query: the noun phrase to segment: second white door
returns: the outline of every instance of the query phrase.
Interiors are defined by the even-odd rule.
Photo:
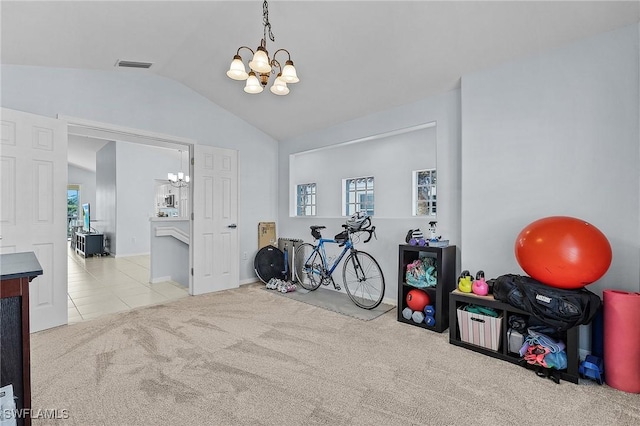
[[[191,294],[195,295],[238,287],[239,283],[238,193],[238,151],[201,145],[194,145],[193,188],[193,212],[191,250],[192,280]]]

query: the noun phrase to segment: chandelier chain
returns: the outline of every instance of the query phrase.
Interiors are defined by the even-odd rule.
[[[271,25],[269,21],[268,12],[268,4],[266,0],[264,0],[263,5],[263,13],[264,35],[264,39],[266,42],[267,34],[267,30],[268,28],[269,39],[273,42],[275,42],[275,38],[271,30]]]

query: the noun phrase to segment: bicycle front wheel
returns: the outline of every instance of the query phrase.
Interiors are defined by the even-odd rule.
[[[384,297],[385,289],[384,277],[382,271],[377,262],[370,254],[360,251],[355,251],[350,254],[345,261],[343,267],[343,282],[348,295],[355,304],[360,307],[366,309],[373,309],[379,305]]]
[[[315,246],[309,243],[303,243],[294,252],[294,269],[297,282],[305,289],[312,291],[317,289],[321,283],[322,272],[324,265],[323,258],[319,251],[315,250]]]

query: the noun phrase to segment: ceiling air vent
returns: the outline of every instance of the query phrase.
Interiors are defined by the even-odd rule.
[[[134,68],[149,69],[152,65],[152,63],[146,62],[130,61],[122,60],[118,60],[115,67]]]

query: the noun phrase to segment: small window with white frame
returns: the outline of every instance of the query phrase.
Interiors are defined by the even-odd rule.
[[[435,216],[437,211],[436,189],[437,177],[435,169],[413,171],[413,215],[418,216]]]
[[[343,207],[343,212],[345,216],[350,216],[358,212],[364,213],[372,217],[374,213],[374,177],[358,177],[360,178],[344,179],[343,182],[343,190],[344,188],[343,198],[344,202]]]
[[[308,183],[306,184],[301,184],[297,185],[297,216],[316,216],[316,183]]]

